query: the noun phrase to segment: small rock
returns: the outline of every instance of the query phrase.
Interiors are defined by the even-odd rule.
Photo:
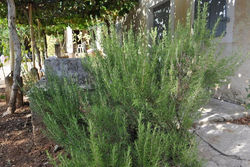
[[[55,145],[54,148],[53,152],[55,153],[63,149],[63,148],[57,145]]]
[[[2,114],[2,117],[4,117],[11,114],[11,112],[12,111],[8,110]]]
[[[29,114],[24,117],[29,118],[32,116],[32,115],[33,114]]]
[[[44,164],[43,162],[43,166],[45,166],[49,164],[49,162],[45,162]]]

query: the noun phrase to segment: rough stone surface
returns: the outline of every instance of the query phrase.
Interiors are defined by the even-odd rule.
[[[89,76],[87,72],[82,63],[84,60],[85,59],[75,58],[50,58],[45,60],[45,76],[52,72],[54,74],[60,77],[66,77],[72,79],[77,80],[80,85],[84,85],[86,82],[86,80]]]
[[[199,155],[201,156],[204,161],[204,167],[250,167],[250,161],[246,160],[240,160],[234,157],[223,155],[219,152],[215,150],[208,144],[198,137],[197,138],[199,145]]]
[[[241,118],[250,114],[249,110],[246,110],[243,106],[230,103],[214,99],[211,99],[208,105],[201,110],[202,114],[201,119],[196,122],[198,123],[194,132],[197,136],[199,152],[200,157],[205,160],[204,167],[250,167],[250,126],[246,125],[239,125],[226,122],[235,119]]]
[[[200,136],[202,138],[207,142],[224,154],[227,155],[233,155],[241,159],[249,160],[250,163],[250,127],[246,125],[238,125],[230,123],[223,123],[215,124],[217,123],[213,124],[205,124],[201,126],[196,130],[196,134]]]
[[[200,124],[204,124],[210,122],[220,122],[229,121],[235,119],[237,119],[250,115],[250,110],[246,110],[244,106],[234,104],[219,100],[215,99],[211,99],[210,101],[204,108],[200,109],[201,113],[201,117],[196,123]]]

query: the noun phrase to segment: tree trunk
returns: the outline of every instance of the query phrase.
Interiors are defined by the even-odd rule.
[[[110,28],[111,24],[110,24],[109,20],[105,19],[104,22],[106,23],[108,30],[108,34],[109,36],[111,32]]]
[[[57,39],[59,46],[60,49],[59,53],[60,51],[59,55],[61,55],[58,57],[64,57],[64,52],[65,54],[64,49],[65,41],[63,40],[61,42],[59,35],[57,31]],[[63,39],[64,39],[64,33],[63,35]]]
[[[41,53],[38,47],[36,46],[37,57],[38,59],[39,71],[37,70],[36,69],[38,78],[36,79],[40,80],[40,79],[43,75],[41,71],[42,69],[41,58],[41,54],[39,53]],[[35,69],[37,68],[32,68]],[[34,76],[37,74],[33,73],[36,74]]]
[[[38,64],[40,69],[39,70],[43,69],[42,68],[41,61],[40,51],[38,47],[36,45],[36,51],[38,60]]]
[[[42,45],[42,51],[41,49],[42,55],[41,59],[42,61],[43,66],[45,62],[45,47],[46,46]]]
[[[29,18],[30,32],[31,39],[32,51],[32,56],[33,68],[36,68],[35,61],[35,50],[36,46],[34,32],[33,24],[32,15],[32,5],[30,2],[29,7]]]
[[[31,39],[32,51],[32,55],[33,69],[32,67],[31,72],[32,76],[34,73],[34,77],[35,77],[39,76],[38,71],[36,67],[36,60],[35,62],[36,58],[35,56],[36,50],[36,45],[34,31],[33,25],[32,12],[32,5],[30,2],[29,7],[29,17],[30,33]],[[33,72],[37,71],[37,73],[36,74]],[[39,77],[38,78],[39,80]]]
[[[14,58],[15,60],[14,53],[14,47],[13,38],[11,34],[9,32],[9,41],[10,55],[10,66],[11,76],[13,76],[14,66]]]
[[[60,44],[57,43],[53,46],[55,46],[55,54],[57,58],[60,58],[61,56],[61,49]]]
[[[12,89],[13,83],[13,76],[9,76],[5,77],[5,95],[6,103],[8,106],[10,99],[10,97]],[[19,108],[19,107],[23,106],[23,92],[19,89],[17,93],[16,103],[16,107]],[[20,83],[20,87],[24,86],[23,85],[22,77],[21,76]]]
[[[43,40],[44,30],[41,30],[40,32],[40,26],[41,24],[39,20],[38,19],[39,29],[39,38],[41,49],[42,54],[41,57],[41,61],[44,66],[45,58],[45,43],[43,42],[44,38]]]
[[[14,113],[14,112],[16,108],[16,101],[18,89],[21,82],[20,71],[21,73],[21,58],[22,60],[21,53],[21,47],[18,35],[16,29],[16,10],[14,0],[7,0],[8,6],[8,23],[9,33],[11,34],[13,41],[14,45],[15,57],[15,62],[13,83],[11,92],[9,104],[7,110],[3,115],[3,116],[9,114]]]
[[[39,47],[41,47],[41,41],[40,43],[41,33],[40,29],[41,25],[39,19],[37,19],[38,27],[38,40],[37,38],[38,41],[36,47],[37,56],[38,60],[38,64],[40,69],[39,70],[43,69],[42,68],[41,59],[40,51]]]
[[[45,31],[43,31],[44,45],[45,58],[48,58],[48,54],[47,49],[48,48],[47,43],[47,39]]]

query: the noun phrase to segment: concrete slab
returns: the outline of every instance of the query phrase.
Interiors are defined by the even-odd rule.
[[[250,167],[250,126],[232,124],[230,123],[220,123],[216,124],[216,123],[212,124],[206,124],[202,125],[196,129],[195,133],[199,142],[200,156],[206,160],[207,162],[204,167]]]
[[[216,151],[212,148],[209,145],[199,138],[197,138],[199,145],[199,154],[203,160],[204,162],[204,163],[203,167],[250,167],[250,161],[234,159],[220,154],[220,153]]]
[[[230,103],[220,100],[215,99],[211,99],[209,103],[204,107],[200,109],[201,114],[201,118],[195,123],[201,124],[205,124],[209,122],[213,123],[214,122],[220,122],[229,121],[235,119],[237,119],[250,115],[250,110],[245,109],[245,107],[244,106]]]

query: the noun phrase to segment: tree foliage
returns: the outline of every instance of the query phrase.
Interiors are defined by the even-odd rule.
[[[9,33],[7,19],[0,19],[0,54],[7,55],[9,54]]]
[[[33,19],[35,20],[39,19],[41,25],[47,29],[48,33],[62,32],[63,28],[69,25],[74,28],[77,29],[77,28],[81,29],[91,25],[93,18],[97,18],[103,20],[110,18],[116,18],[122,16],[126,13],[130,11],[130,9],[134,7],[138,0],[73,0],[75,1],[69,0],[32,0],[28,1],[24,0],[17,0],[15,1],[17,8],[17,23],[22,24],[28,24],[28,5],[31,3],[33,7]],[[5,0],[0,0],[0,17],[5,18],[7,15],[7,9]]]

